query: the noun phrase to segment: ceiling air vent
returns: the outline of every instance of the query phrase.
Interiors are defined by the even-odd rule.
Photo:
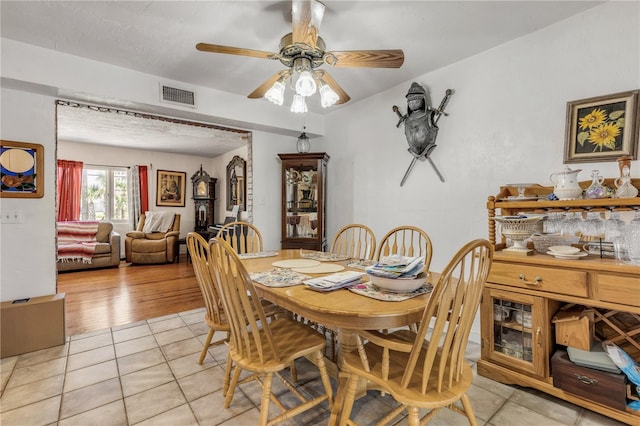
[[[168,86],[161,84],[161,101],[164,102],[195,108],[195,92],[190,91]]]

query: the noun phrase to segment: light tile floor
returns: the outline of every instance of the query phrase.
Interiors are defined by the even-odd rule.
[[[2,395],[0,399],[1,411],[0,423],[4,426],[66,425],[255,425],[259,421],[260,388],[255,382],[240,386],[229,409],[223,408],[222,388],[226,358],[226,346],[213,347],[201,366],[196,362],[208,329],[203,320],[204,310],[200,309],[70,337],[65,345],[4,359],[0,363]],[[539,392],[528,389],[506,385],[475,375],[469,394],[480,425],[504,426],[517,424],[524,426],[581,425],[618,425],[615,421]],[[393,399],[373,391],[357,401],[352,416],[362,425],[370,424],[394,404]],[[323,391],[316,367],[303,360],[298,362],[298,386],[302,393],[317,395]],[[323,425],[328,423],[329,413],[326,403],[289,421],[289,425]],[[467,425],[466,418],[443,409],[430,424],[437,425]],[[480,355],[479,345],[470,342],[466,357],[475,364]],[[274,389],[286,402],[289,391],[275,380]],[[398,417],[396,425],[408,424],[406,417]],[[279,410],[273,406],[269,413],[274,414]]]

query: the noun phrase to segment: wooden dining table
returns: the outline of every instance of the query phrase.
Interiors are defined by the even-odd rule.
[[[255,282],[256,292],[263,298],[307,319],[336,331],[338,338],[338,369],[341,361],[341,353],[347,353],[357,348],[357,330],[368,330],[391,329],[419,322],[430,294],[425,294],[401,301],[384,301],[357,294],[345,288],[327,292],[319,292],[302,285],[297,285],[286,287],[268,287]],[[301,258],[299,249],[282,249],[276,256],[242,259],[243,264],[249,272],[266,272],[274,269],[273,263],[277,261]],[[432,284],[438,278],[438,274],[431,273],[429,280]],[[348,260],[338,262],[330,262],[343,265],[347,264]],[[328,274],[307,274],[312,277],[322,276]],[[346,266],[346,270],[358,270]]]

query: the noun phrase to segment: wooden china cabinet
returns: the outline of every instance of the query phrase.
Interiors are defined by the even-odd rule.
[[[550,200],[545,198],[554,188],[534,185],[527,188],[527,195],[538,195],[541,199],[524,201],[514,200],[518,193],[517,188],[508,186],[502,187],[499,194],[488,198],[489,238],[496,248],[493,263],[484,291],[480,311],[481,320],[482,354],[477,366],[478,374],[503,383],[531,387],[628,424],[640,424],[640,413],[613,408],[608,404],[601,402],[602,394],[607,392],[594,384],[585,384],[582,396],[554,386],[554,371],[551,359],[556,351],[564,351],[565,347],[556,343],[555,328],[552,319],[560,309],[575,305],[596,311],[595,331],[602,331],[603,337],[612,340],[640,363],[640,267],[612,258],[593,255],[571,260],[561,259],[545,254],[521,255],[504,252],[506,239],[499,235],[499,226],[492,218],[498,215],[515,215],[519,213],[579,212],[585,215],[589,211],[627,211],[640,209],[640,197],[623,199],[609,198],[602,199]],[[621,316],[630,321],[622,324],[615,319]],[[640,179],[633,179],[633,185],[640,188]],[[583,189],[590,185],[591,181],[579,183]],[[604,182],[613,188],[612,179]]]
[[[294,153],[290,154],[278,154],[281,160],[282,170],[282,236],[281,243],[283,249],[293,249],[298,248],[322,251],[326,249],[325,213],[326,209],[326,172],[329,156],[325,153]]]

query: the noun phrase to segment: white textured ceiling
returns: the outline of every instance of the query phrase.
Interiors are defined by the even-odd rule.
[[[290,1],[2,1],[0,5],[1,20],[0,33],[3,37],[128,68],[166,78],[246,96],[265,80],[283,67],[278,61],[196,51],[195,44],[202,42],[276,52],[281,37],[291,31]],[[330,1],[324,1],[326,9],[319,33],[325,41],[328,50],[404,49],[405,61],[401,69],[337,68],[327,70],[355,102],[381,91],[537,30],[602,3],[597,1]],[[329,112],[310,102],[310,109],[318,113]]]
[[[102,108],[98,110],[85,107],[57,105],[57,134],[58,140],[82,143],[88,143],[127,148],[210,157],[214,157],[245,146],[248,140],[248,131],[229,131],[211,126],[180,120],[166,120],[161,117],[147,114],[137,114],[125,113],[121,110]]]

